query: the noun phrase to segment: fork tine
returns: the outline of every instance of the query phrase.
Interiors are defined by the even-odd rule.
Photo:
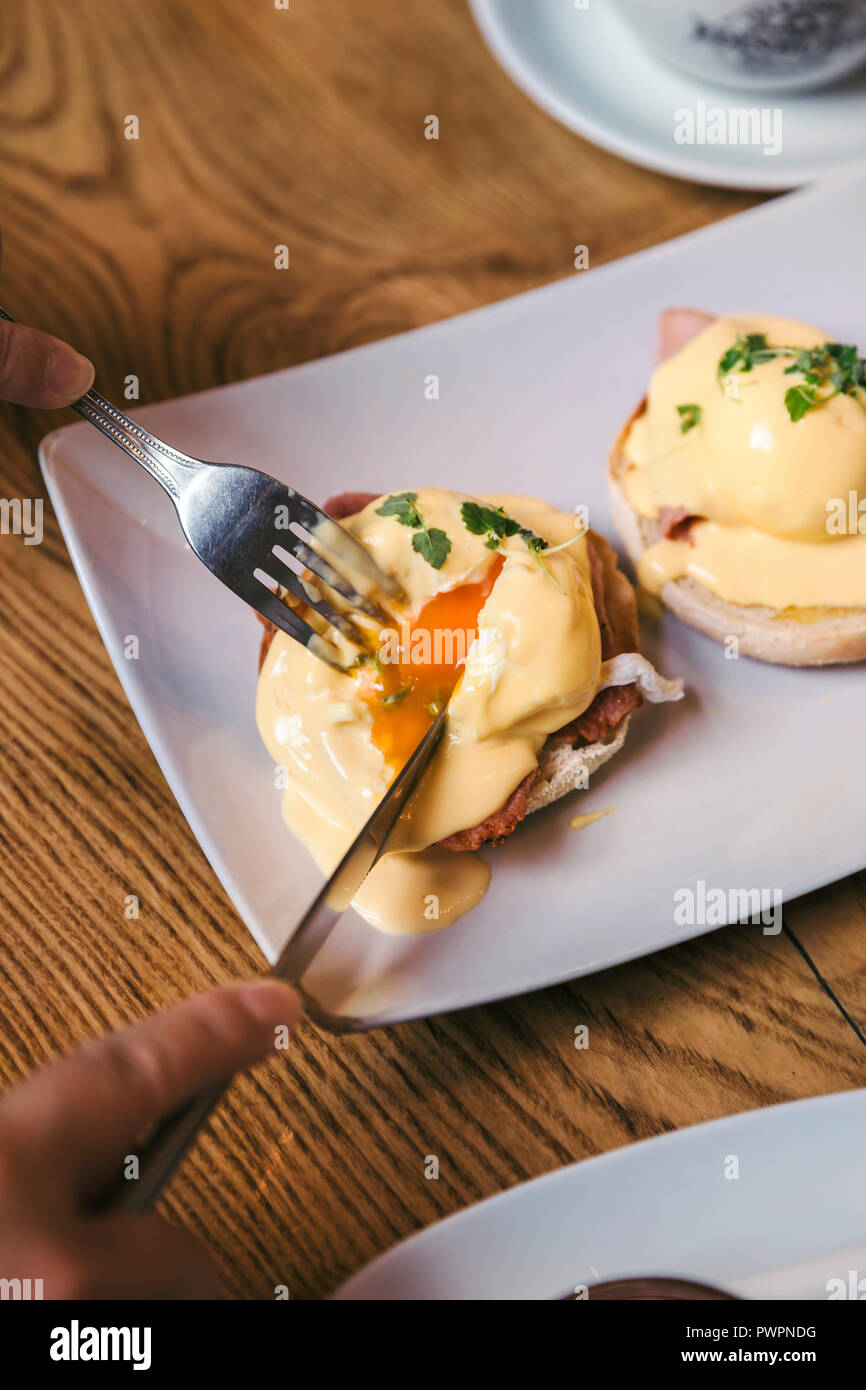
[[[247,602],[252,604],[261,615],[279,629],[299,642],[315,656],[341,672],[345,673],[347,668],[337,648],[325,637],[318,633],[307,623],[276,594],[272,591],[262,578],[259,582],[260,589],[251,588],[244,596]]]
[[[303,565],[311,570],[331,588],[381,625],[387,625],[391,620],[385,612],[371,600],[361,593],[346,579],[318,552],[313,549],[294,534],[291,538],[291,551]]]
[[[378,590],[399,602],[405,602],[406,596],[399,581],[382,569],[369,551],[352,532],[329,516],[306,497],[287,485],[283,485],[289,513],[295,523],[300,524],[323,550],[331,552],[335,559]]]
[[[349,617],[341,613],[324,599],[316,586],[304,580],[274,548],[267,562],[275,577],[281,585],[308,606],[316,611],[325,621],[339,631],[359,648],[364,648],[369,644],[361,631]]]
[[[326,555],[329,551],[342,568],[347,568],[363,581],[363,588],[368,591],[370,586],[398,602],[406,602],[406,595],[399,581],[380,567],[371,553],[349,529],[320,512],[321,519],[315,528],[310,528],[314,542]]]

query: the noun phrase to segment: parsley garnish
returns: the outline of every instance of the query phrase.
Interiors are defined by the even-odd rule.
[[[400,523],[409,527],[422,528],[424,524],[416,505],[417,497],[417,492],[404,492],[394,495],[389,495],[380,508],[376,509],[376,514],[384,516],[395,516]]]
[[[792,421],[796,423],[819,404],[816,397],[816,385],[805,382],[798,386],[789,388],[785,395],[785,403]]]
[[[532,551],[537,553],[547,547],[547,542],[506,514],[503,508],[484,506],[474,502],[464,502],[461,507],[461,516],[467,529],[472,534],[482,536],[486,534],[485,547],[492,550],[499,549],[501,540],[518,534]]]
[[[794,355],[796,350],[784,347],[776,348],[769,346],[765,334],[742,334],[737,337],[733,346],[724,353],[718,365],[718,374],[721,381],[734,371],[749,372],[756,366],[771,360],[777,356]]]
[[[464,502],[461,507],[461,516],[467,529],[471,534],[486,536],[485,547],[492,550],[498,549],[502,540],[516,535],[520,537],[534,556],[541,570],[560,592],[564,592],[561,586],[544,564],[541,555],[548,550],[553,553],[574,543],[569,541],[560,546],[551,548],[543,538],[507,515],[502,507],[491,507],[472,502]],[[581,538],[577,535],[574,540]]]
[[[486,536],[485,547],[492,550],[498,549],[502,539],[518,534],[521,530],[520,524],[506,514],[502,508],[484,506],[474,502],[464,502],[461,507],[461,517],[468,531],[473,535]]]
[[[700,405],[692,403],[677,406],[676,409],[681,418],[680,429],[681,433],[685,434],[698,425],[702,419],[702,409]]]
[[[815,349],[804,349],[788,346],[770,347],[764,334],[738,335],[734,344],[721,358],[717,369],[720,381],[735,371],[749,372],[757,365],[779,357],[795,358],[784,374],[801,373],[804,381],[790,387],[785,393],[785,404],[792,422],[796,423],[809,413],[840,394],[850,395],[866,410],[866,359],[860,356],[856,346],[828,342]]]
[[[786,391],[785,402],[792,420],[796,422],[810,411],[824,404],[836,395],[844,394],[852,396],[866,409],[866,359],[860,357],[855,346],[836,343],[826,343],[817,349],[800,351],[794,363],[786,369],[786,374],[797,372],[803,373],[804,381]]]
[[[385,706],[394,706],[400,704],[410,692],[411,686],[412,685],[408,684],[403,687],[391,693],[383,698],[382,703]]]
[[[445,532],[438,528],[425,528],[415,533],[412,541],[413,549],[435,569],[441,569],[451,549],[451,543]]]
[[[371,667],[375,669],[377,673],[381,673],[382,665],[379,653],[378,652],[360,652],[358,655],[347,668],[348,672],[358,671],[366,667]]]
[[[451,542],[445,532],[438,528],[427,528],[417,507],[417,492],[404,492],[396,495],[390,495],[376,513],[383,516],[394,516],[399,523],[417,531],[412,540],[413,549],[435,569],[441,569],[451,550]]]

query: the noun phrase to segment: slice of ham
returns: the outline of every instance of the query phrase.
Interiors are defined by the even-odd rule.
[[[361,511],[381,494],[373,492],[351,492],[347,491],[329,498],[325,502],[323,508],[327,515],[336,521],[340,521]]]
[[[660,507],[659,512],[659,527],[661,535],[664,539],[679,540],[691,540],[690,532],[693,524],[702,519],[684,507]]]
[[[633,589],[618,567],[616,554],[604,538],[590,530],[587,539],[593,597],[601,635],[602,661],[626,652],[638,650],[637,614]],[[557,745],[579,746],[607,739],[622,720],[643,702],[637,683],[606,688],[598,693],[586,711],[568,725],[550,736],[550,741]],[[525,817],[529,792],[540,773],[536,766],[517,786],[503,806],[478,825],[456,832],[439,842],[442,847],[456,851],[477,849],[485,844],[498,844],[508,836]],[[346,492],[327,499],[322,509],[334,520],[339,521],[357,513],[380,495],[372,492]],[[272,624],[265,622],[259,660],[260,672],[276,630]]]
[[[657,353],[658,361],[663,361],[677,353],[714,321],[716,316],[701,310],[690,308],[674,308],[663,311],[659,316]],[[659,513],[659,524],[661,536],[666,539],[691,541],[691,527],[702,518],[681,507],[661,507]]]
[[[682,348],[715,320],[716,316],[707,312],[691,308],[674,308],[663,311],[660,315],[658,322],[658,333],[657,356],[660,362],[672,356]]]

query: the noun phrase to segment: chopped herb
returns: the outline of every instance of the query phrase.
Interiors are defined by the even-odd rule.
[[[546,550],[546,544],[537,537],[533,537],[527,544],[529,549],[534,555],[539,567],[545,576],[562,595],[566,592],[546,566],[542,557],[542,552]]]
[[[786,393],[785,402],[792,420],[796,422],[810,411],[822,405],[839,394],[850,395],[866,409],[866,359],[859,356],[856,346],[836,343],[826,343],[816,349],[799,351],[795,362],[785,370],[787,375],[796,372],[802,373],[804,379],[801,384],[790,388]]]
[[[440,697],[436,697],[428,703],[425,707],[428,713],[435,717],[441,712],[444,707],[446,702],[444,698]]]
[[[839,394],[850,395],[866,410],[866,359],[860,356],[856,346],[829,342],[814,349],[806,349],[790,346],[771,347],[764,334],[738,335],[734,344],[721,358],[717,369],[720,381],[735,371],[748,372],[758,365],[778,357],[795,358],[784,374],[801,373],[803,382],[788,389],[785,395],[785,404],[791,420],[796,423],[811,411],[825,404]]]
[[[487,537],[485,544],[486,548],[494,550],[499,548],[501,540],[517,535],[536,553],[547,547],[547,542],[507,514],[502,507],[491,507],[472,502],[464,502],[461,507],[461,514],[464,524],[471,534]]]
[[[765,334],[742,334],[737,336],[734,345],[724,353],[718,365],[718,373],[720,380],[735,371],[750,372],[756,366],[780,356],[793,356],[797,350],[785,347],[776,348],[769,345]]]
[[[395,516],[400,523],[406,526],[414,528],[421,528],[424,524],[416,505],[417,499],[417,492],[404,492],[396,495],[389,495],[381,507],[376,510],[376,514],[384,516]]]
[[[451,549],[451,543],[445,532],[437,527],[416,531],[412,540],[413,549],[419,554],[435,569],[441,569]]]
[[[702,408],[699,404],[690,403],[677,406],[676,409],[681,418],[680,429],[681,433],[685,434],[702,422]]]
[[[517,521],[506,514],[503,508],[484,506],[474,502],[464,502],[461,507],[461,516],[468,531],[472,534],[487,537],[485,544],[488,549],[497,549],[502,539],[521,533],[523,529]]]
[[[350,672],[359,670],[365,667],[373,667],[377,672],[381,672],[382,665],[379,652],[361,652],[346,669]]]
[[[400,704],[406,697],[412,687],[408,684],[383,698],[382,704],[386,706],[394,706]]]
[[[461,505],[461,516],[466,527],[473,535],[486,536],[485,547],[494,551],[499,548],[501,540],[517,535],[522,539],[537,561],[541,570],[560,592],[564,592],[561,586],[544,564],[541,557],[544,552],[564,549],[575,542],[569,541],[560,546],[551,548],[545,540],[507,514],[502,507],[490,507],[467,501]],[[580,539],[582,532],[573,539]]]
[[[417,505],[417,492],[405,492],[387,497],[382,506],[376,509],[376,513],[383,516],[394,516],[399,523],[416,531],[412,541],[413,549],[435,569],[441,569],[451,549],[451,542],[445,532],[438,528],[427,529]]]
[[[814,385],[805,384],[789,388],[785,395],[785,404],[792,422],[798,422],[817,405]]]

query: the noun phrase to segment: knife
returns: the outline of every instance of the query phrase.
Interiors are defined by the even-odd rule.
[[[319,1006],[304,989],[300,981],[383,852],[396,823],[424,775],[442,735],[447,717],[447,705],[440,713],[354,841],[299,922],[277,961],[267,975],[293,984],[301,995],[307,1017],[336,1031],[353,1031],[351,1018],[334,1018]],[[122,1211],[140,1213],[149,1209],[231,1083],[231,1077],[204,1088],[162,1119],[138,1155],[138,1178],[119,1177],[94,1203],[95,1210],[102,1212]]]

